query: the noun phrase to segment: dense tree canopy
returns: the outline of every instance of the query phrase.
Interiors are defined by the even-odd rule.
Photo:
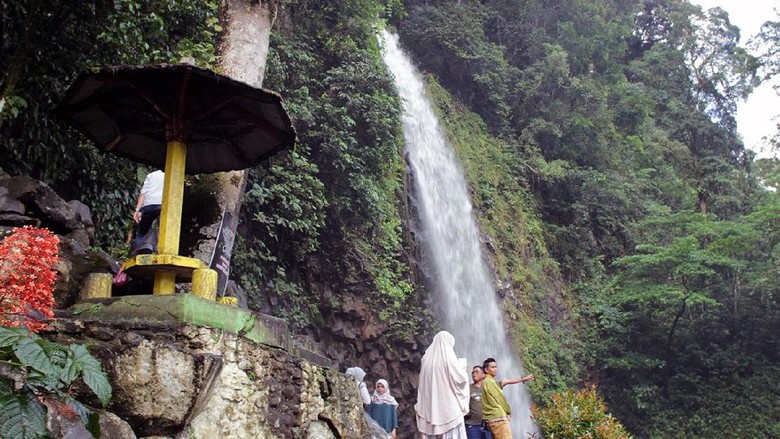
[[[776,436],[777,395],[759,388],[777,377],[777,338],[767,332],[778,325],[777,243],[772,234],[777,194],[763,190],[754,173],[753,154],[745,150],[735,128],[736,104],[758,83],[757,66],[765,77],[773,72],[774,23],[768,21],[760,38],[766,45],[759,59],[738,45],[739,32],[722,9],[704,10],[687,2],[660,0],[630,1],[410,1],[405,2],[409,15],[398,22],[402,38],[423,68],[488,123],[487,127],[512,154],[502,156],[524,186],[534,194],[548,238],[547,246],[576,292],[573,308],[581,315],[579,337],[585,343],[579,357],[589,379],[598,381],[610,409],[639,437],[712,437],[726,433],[742,437]],[[763,160],[756,169],[764,184],[775,182],[777,166]],[[526,365],[537,366],[534,356],[547,354],[537,347],[527,353]],[[490,215],[491,206],[477,203],[483,215]],[[478,192],[479,199],[506,195]],[[474,186],[481,180],[479,172],[471,178]],[[480,160],[461,152],[463,160]],[[551,319],[536,310],[536,318]]]
[[[216,15],[217,2],[101,0],[79,2],[57,1],[52,2],[1,0],[0,5],[0,99],[3,104],[0,113],[0,167],[9,173],[30,175],[49,184],[67,199],[78,198],[92,207],[96,222],[102,225],[97,230],[99,244],[106,246],[116,245],[124,240],[139,181],[137,165],[98,151],[53,113],[54,108],[77,75],[88,68],[111,65],[176,62],[183,56],[191,56],[206,66],[214,61],[218,22]]]

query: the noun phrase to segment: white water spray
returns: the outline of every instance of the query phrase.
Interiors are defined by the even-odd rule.
[[[457,355],[467,357],[470,367],[481,363],[485,358],[494,357],[499,367],[498,379],[521,376],[521,367],[510,346],[492,279],[481,252],[479,234],[463,172],[453,149],[446,139],[427,96],[421,76],[407,56],[401,51],[397,35],[384,31],[383,60],[395,78],[396,87],[403,102],[402,122],[406,147],[416,189],[420,219],[423,230],[422,240],[432,260],[435,271],[435,292],[443,327],[455,336]],[[512,408],[512,431],[515,438],[524,439],[538,431],[530,416],[530,398],[523,384],[505,387],[504,392]]]

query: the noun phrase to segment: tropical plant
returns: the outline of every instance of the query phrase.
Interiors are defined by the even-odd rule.
[[[598,395],[596,385],[591,385],[578,391],[568,390],[560,394],[553,395],[551,403],[545,407],[534,409],[534,416],[545,437],[551,439],[630,439],[631,435],[626,430],[611,414],[607,413],[607,407]]]
[[[47,411],[53,409],[65,414],[77,415],[95,437],[100,437],[97,415],[92,409],[76,400],[73,395],[74,384],[81,379],[98,398],[104,407],[110,399],[112,390],[107,378],[101,369],[101,363],[91,355],[85,346],[76,344],[65,346],[45,340],[23,328],[0,328],[0,437],[7,439],[34,439],[47,437],[46,420]]]

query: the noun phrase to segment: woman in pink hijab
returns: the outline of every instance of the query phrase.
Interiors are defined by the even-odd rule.
[[[469,383],[465,359],[458,359],[454,350],[454,337],[449,332],[441,331],[434,338],[432,343],[428,348],[422,358],[421,370],[419,378],[417,402],[415,406],[418,431],[422,434],[422,439],[467,439],[464,423],[464,416],[469,412]]]

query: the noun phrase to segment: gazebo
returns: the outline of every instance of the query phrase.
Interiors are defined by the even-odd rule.
[[[82,74],[69,89],[56,111],[88,137],[102,150],[164,170],[165,176],[159,231],[158,254],[138,255],[125,261],[122,267],[130,276],[154,278],[153,294],[173,294],[176,281],[192,281],[192,293],[214,300],[218,275],[199,259],[178,255],[185,174],[210,173],[243,169],[254,166],[282,151],[292,148],[296,135],[279,95],[270,91],[253,87],[206,69],[187,64],[112,67]]]

